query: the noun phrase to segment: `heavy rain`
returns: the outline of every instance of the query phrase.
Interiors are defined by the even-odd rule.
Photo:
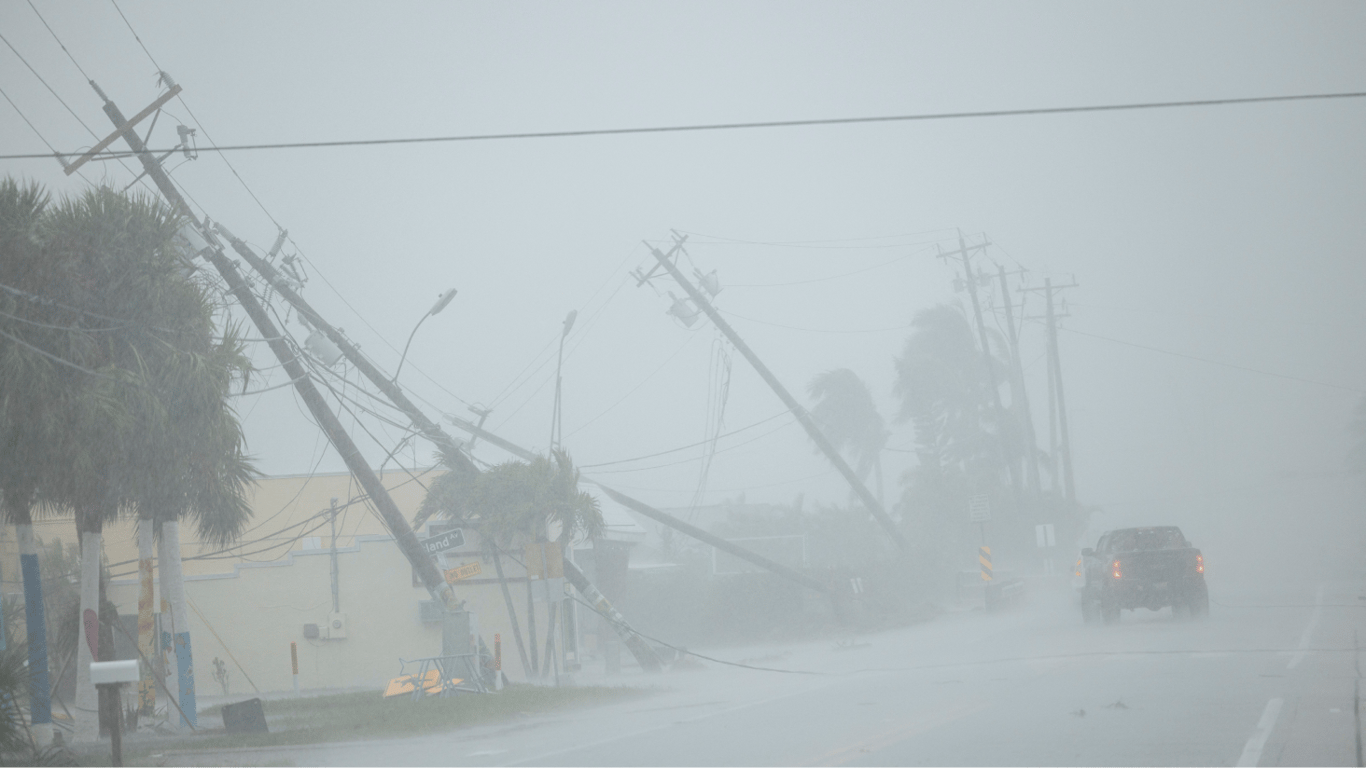
[[[0,763],[67,765],[1363,765],[1360,632],[1366,629],[1366,186],[1366,6],[1352,3],[448,3],[9,0],[0,10],[0,656]]]

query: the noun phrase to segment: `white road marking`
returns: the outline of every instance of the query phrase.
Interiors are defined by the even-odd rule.
[[[1317,591],[1315,607],[1310,620],[1303,633],[1296,651],[1287,665],[1287,669],[1294,669],[1305,657],[1314,631],[1320,618],[1326,584],[1321,584]]]
[[[1274,726],[1284,701],[1279,698],[1272,698],[1267,704],[1257,725],[1257,729],[1248,740],[1236,765],[1241,766],[1254,766],[1258,765],[1261,754],[1267,740]]]

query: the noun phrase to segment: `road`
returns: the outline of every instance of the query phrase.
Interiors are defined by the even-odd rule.
[[[718,657],[811,674],[764,671],[709,664],[703,669],[621,680],[662,686],[656,696],[582,712],[552,714],[432,736],[308,747],[237,751],[215,759],[260,764],[276,761],[307,765],[1357,765],[1359,745],[1355,699],[1359,665],[1355,636],[1366,631],[1366,572],[1341,567],[1305,571],[1296,579],[1262,579],[1272,586],[1234,588],[1250,581],[1210,575],[1212,614],[1201,622],[1175,621],[1168,610],[1125,612],[1118,626],[1083,626],[1066,584],[1035,585],[1024,604],[1009,612],[958,611],[912,627],[861,636],[842,643],[822,642],[715,652]]]

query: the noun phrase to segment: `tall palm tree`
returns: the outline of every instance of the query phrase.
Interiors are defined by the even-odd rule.
[[[38,494],[45,503],[74,513],[81,546],[81,615],[90,624],[89,641],[78,644],[76,740],[95,738],[95,698],[88,665],[97,655],[99,559],[103,522],[135,508],[145,508],[162,517],[163,536],[175,536],[179,515],[194,514],[211,539],[230,537],[246,517],[240,482],[250,470],[242,464],[240,429],[223,400],[234,372],[243,366],[240,343],[230,331],[222,342],[214,339],[213,303],[207,289],[189,278],[173,242],[181,220],[151,198],[98,189],[62,202],[44,214],[39,238],[43,259],[56,266],[46,295],[60,295],[66,305],[83,308],[82,317],[101,317],[103,325],[77,334],[82,346],[65,350],[84,375],[52,431],[50,471],[41,473]],[[188,673],[189,650],[185,611],[173,609],[178,644],[185,651],[179,666]],[[182,697],[193,698],[192,675],[182,675]],[[163,561],[163,569],[174,570],[176,563]],[[191,701],[181,708],[192,714]]]
[[[880,504],[883,498],[883,484],[881,455],[889,435],[883,418],[877,409],[867,384],[851,370],[842,368],[820,373],[807,384],[808,395],[818,400],[811,412],[827,438],[836,449],[850,453],[855,462],[855,472],[862,482],[871,471],[875,471],[877,476],[877,497]]]
[[[552,529],[557,531],[556,541],[563,551],[578,537],[591,538],[601,535],[604,523],[597,500],[589,494],[578,490],[579,474],[567,453],[557,450],[552,457],[538,457],[530,462],[508,461],[477,475],[449,472],[432,483],[419,511],[421,518],[438,514],[478,532],[484,545],[492,554],[523,668],[531,676],[539,671],[536,653],[537,636],[530,581],[528,585],[528,626],[531,654],[527,653],[516,616],[516,610],[502,569],[501,554],[529,543],[546,542]]]

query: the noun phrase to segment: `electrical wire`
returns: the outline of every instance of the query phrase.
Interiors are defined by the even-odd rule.
[[[599,413],[570,432],[566,437],[571,437],[589,426],[614,409],[631,396],[657,375],[690,344],[699,336],[695,334],[689,334],[682,344],[651,373],[607,408]]]
[[[698,442],[659,452],[631,458],[577,466],[581,470],[627,463],[661,456],[707,444],[711,440],[704,440]],[[718,439],[741,433],[790,413],[787,409],[766,418],[748,425],[717,436],[712,439]]]
[[[1359,394],[1366,393],[1366,389],[1341,385],[1253,368],[1209,359],[1150,346],[1121,340],[1060,326],[1059,330],[1074,334],[1102,340],[1113,343],[1160,353],[1242,371],[1255,373],[1276,378],[1318,385],[1325,387]]]
[[[706,457],[700,456],[657,465],[615,470],[598,470],[593,474],[622,474],[671,467],[702,460]],[[763,433],[743,442],[714,451],[718,454],[727,452],[759,440],[792,425],[797,423],[795,417],[792,421],[786,422],[773,429]]]
[[[811,333],[834,334],[849,334],[880,333],[894,331],[902,331],[912,328],[913,324],[900,325],[880,328],[866,329],[835,330],[831,329],[816,329],[793,326],[756,319],[727,310],[718,308],[717,310],[723,314],[757,324]]]
[[[200,149],[220,152],[252,150],[318,148],[442,143],[675,133],[690,133],[740,130],[907,122],[1148,110],[1365,98],[1366,91],[1304,94],[1078,106],[988,110],[857,117],[701,124],[646,127],[455,135],[427,137],[243,144],[205,147]],[[42,158],[48,155],[11,154],[0,155],[0,159],[19,159]],[[131,153],[104,152],[99,155],[127,155]]]

